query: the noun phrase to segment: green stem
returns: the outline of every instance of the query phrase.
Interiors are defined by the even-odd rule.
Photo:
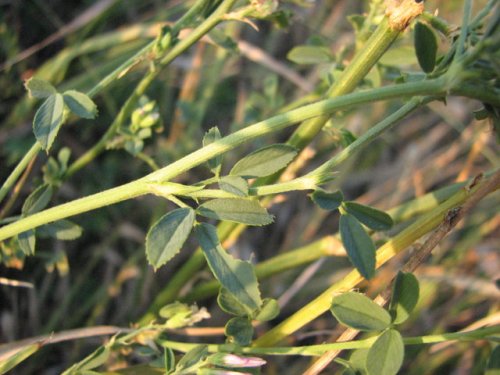
[[[135,181],[130,183],[82,198],[60,205],[45,210],[32,215],[0,228],[0,240],[2,240],[36,227],[45,224],[65,218],[93,210],[102,207],[140,196],[150,192],[149,184],[139,181]]]
[[[461,30],[458,41],[455,56],[455,60],[463,56],[465,49],[465,45],[467,37],[469,30],[469,24],[471,16],[472,8],[472,0],[465,0],[464,7],[462,23]]]
[[[377,336],[366,339],[317,345],[290,347],[277,347],[263,348],[247,347],[241,348],[241,353],[254,355],[299,356],[319,356],[326,352],[333,350],[349,350],[370,348],[377,338]],[[440,335],[431,335],[403,338],[404,345],[413,345],[432,344],[450,341],[468,341],[485,339],[500,334],[500,325],[485,327],[470,331],[439,334]],[[201,344],[197,343],[176,342],[167,340],[162,342],[162,346],[167,347],[182,352],[186,352]],[[212,344],[208,346],[208,351],[212,353],[227,351],[227,346]]]
[[[41,148],[40,143],[36,142],[25,155],[8,177],[0,189],[0,204],[7,194],[13,187],[18,179],[24,171],[33,158],[37,155]]]

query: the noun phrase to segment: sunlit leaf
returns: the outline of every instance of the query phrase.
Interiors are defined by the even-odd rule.
[[[70,90],[63,93],[64,102],[73,113],[80,117],[87,119],[92,119],[96,117],[97,113],[97,107],[93,101],[87,95],[74,90]]]
[[[280,309],[278,303],[275,299],[269,298],[265,298],[267,299],[264,299],[261,307],[259,312],[254,316],[254,319],[262,322],[267,321],[269,321],[275,318],[279,315]]]
[[[391,323],[391,318],[388,312],[364,295],[359,293],[351,292],[347,292],[342,294],[338,295],[333,298],[330,310],[337,320],[342,324],[361,331],[380,331],[388,328]]]
[[[239,260],[234,258],[223,249],[217,236],[216,229],[214,226],[203,223],[195,227],[195,232],[208,264],[214,275],[221,285],[238,300],[241,305],[245,307],[249,316],[262,305],[258,283],[253,266],[248,262]]]
[[[270,175],[279,171],[284,168],[294,159],[297,154],[297,150],[293,147],[285,144],[276,144],[264,147],[251,153],[240,160],[234,165],[229,174],[239,176],[251,178],[256,177],[262,177]]]
[[[230,221],[250,225],[260,226],[269,224],[273,222],[273,216],[269,214],[265,208],[261,207],[257,201],[248,199],[230,198],[222,198],[208,201],[199,206],[197,210],[198,214],[209,218]]]
[[[63,95],[56,93],[51,95],[47,98],[36,112],[33,123],[33,129],[35,137],[45,151],[49,151],[54,141],[63,122],[64,102]]]
[[[404,344],[400,333],[393,329],[389,329],[380,335],[370,349],[366,361],[366,369],[369,375],[393,375],[397,374],[403,363],[404,357]]]
[[[25,82],[25,88],[27,89],[30,96],[35,98],[44,99],[57,92],[53,85],[46,81],[32,77]]]
[[[342,214],[340,218],[339,230],[340,232],[342,242],[349,258],[352,263],[363,277],[369,279],[375,275],[375,264],[376,260],[375,247],[374,243],[361,225],[355,217],[349,214]]]
[[[419,285],[418,281],[414,275],[410,273],[399,272],[396,278],[393,289],[389,310],[394,324],[399,324],[407,320],[417,303],[419,298]]]
[[[12,354],[7,357],[3,357],[0,361],[0,374],[4,374],[8,372],[33,354],[38,351],[41,346],[42,345],[37,343],[35,344],[27,345],[16,351]]]
[[[179,208],[168,213],[159,219],[150,229],[146,238],[146,255],[149,263],[156,269],[165,264],[177,254],[186,240],[194,224],[195,214],[194,210],[187,208]]]

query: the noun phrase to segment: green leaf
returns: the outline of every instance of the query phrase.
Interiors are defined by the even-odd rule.
[[[181,374],[196,373],[196,369],[200,367],[203,363],[209,354],[207,345],[198,345],[184,355],[179,361],[176,366],[174,374]]]
[[[350,214],[354,216],[363,224],[372,229],[377,231],[382,230],[387,230],[391,228],[393,224],[393,220],[389,215],[382,211],[375,209],[371,207],[359,204],[355,202],[343,202],[342,207]]]
[[[208,201],[199,206],[197,210],[198,214],[213,219],[224,220],[251,225],[260,226],[269,224],[273,222],[273,216],[269,214],[266,209],[260,206],[258,202],[254,200],[234,198],[222,198]]]
[[[178,253],[186,240],[193,226],[195,218],[195,212],[190,208],[179,208],[168,213],[159,219],[150,229],[146,238],[146,255],[149,263],[156,269],[165,264]]]
[[[225,335],[228,337],[229,341],[237,344],[241,346],[246,346],[250,344],[253,336],[254,329],[251,322],[248,318],[236,317],[229,320],[225,326]]]
[[[287,59],[297,64],[315,64],[326,63],[334,61],[333,57],[329,49],[325,47],[319,46],[305,45],[301,45],[303,46],[298,46],[289,51],[287,55]]]
[[[380,331],[388,328],[391,323],[391,318],[388,312],[364,295],[359,293],[352,292],[349,292],[334,296],[330,310],[337,320],[342,324],[361,331]]]
[[[195,227],[195,232],[208,264],[214,275],[221,285],[225,289],[234,296],[247,311],[247,315],[251,316],[254,311],[260,308],[262,304],[258,283],[253,266],[248,262],[239,260],[234,258],[223,249],[217,236],[216,230],[214,226],[203,223]]]
[[[278,304],[276,300],[271,298],[265,298],[259,312],[254,316],[254,319],[262,322],[267,321],[269,321],[275,318],[279,315],[280,309]]]
[[[65,371],[62,375],[79,374],[86,370],[91,370],[96,368],[100,366],[105,363],[108,359],[110,354],[110,350],[111,344],[106,344],[105,346],[101,346],[88,356]]]
[[[63,97],[65,103],[71,111],[78,116],[82,118],[88,119],[92,119],[96,117],[97,113],[97,107],[90,97],[83,93],[74,90],[71,90],[64,92]]]
[[[393,320],[393,324],[400,324],[407,320],[417,303],[419,298],[419,284],[417,279],[412,273],[404,273],[400,271],[397,276],[394,285],[389,310]]]
[[[64,103],[63,96],[57,93],[51,95],[47,98],[36,112],[33,123],[33,128],[34,134],[41,147],[48,152],[52,145],[63,122]]]
[[[73,240],[78,238],[82,235],[83,229],[78,225],[68,220],[61,220],[42,226],[36,230],[40,237],[51,237],[60,240]]]
[[[415,23],[414,36],[414,43],[416,56],[420,66],[424,72],[429,73],[433,71],[435,66],[437,53],[437,40],[435,35],[431,28],[425,24],[420,22]]]
[[[248,196],[248,182],[244,178],[237,176],[225,176],[220,179],[218,183],[221,190],[243,197]]]
[[[355,217],[349,214],[342,214],[340,218],[340,223],[339,228],[341,239],[350,260],[363,277],[369,279],[373,277],[375,273],[376,253],[375,245],[364,229]]]
[[[325,210],[336,210],[341,204],[344,198],[342,192],[338,190],[334,192],[329,192],[322,190],[318,189],[311,194],[311,198],[316,205]]]
[[[204,135],[202,143],[204,147],[220,139],[221,139],[221,133],[217,127],[212,127]],[[218,155],[207,162],[209,167],[213,174],[217,176],[221,173],[220,172],[222,161],[222,155]]]
[[[486,370],[484,375],[496,375],[500,374],[500,345],[497,345],[492,351],[489,358]]]
[[[0,374],[4,374],[6,373],[15,367],[29,357],[39,350],[42,345],[38,343],[25,346],[11,354],[6,357],[3,357],[0,361]]]
[[[404,342],[399,332],[393,329],[389,329],[380,335],[370,349],[366,361],[366,369],[369,375],[396,375],[403,363],[404,357]]]
[[[21,233],[17,235],[19,246],[25,255],[33,255],[35,252],[35,246],[36,244],[35,231],[32,229],[29,230]]]
[[[49,203],[53,193],[53,189],[51,185],[43,184],[31,193],[26,199],[23,205],[22,210],[22,216],[28,216],[40,211],[44,209]]]
[[[277,172],[284,168],[294,159],[297,154],[297,150],[292,146],[284,144],[273,144],[275,145],[266,146],[251,153],[240,160],[234,165],[229,174],[250,178],[257,177],[264,177]]]
[[[46,98],[53,94],[57,93],[57,92],[53,85],[46,81],[32,77],[25,82],[25,87],[31,97],[42,99]]]
[[[225,288],[220,288],[220,290],[217,298],[217,302],[221,309],[226,312],[233,315],[240,316],[248,316],[248,309],[242,304],[238,301],[239,300]]]

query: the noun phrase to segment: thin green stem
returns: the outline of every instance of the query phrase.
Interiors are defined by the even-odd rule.
[[[41,149],[40,143],[36,142],[34,144],[17,165],[8,177],[0,189],[0,204],[7,194],[13,187],[18,179],[31,161],[38,153]]]
[[[463,17],[462,21],[461,30],[457,44],[456,52],[454,59],[456,60],[462,57],[465,51],[465,45],[468,33],[469,33],[469,24],[471,16],[472,10],[472,0],[465,0],[464,4]]]
[[[258,355],[295,356],[319,356],[328,351],[335,350],[349,350],[370,348],[378,337],[376,336],[367,339],[316,345],[289,347],[275,347],[263,348],[247,347],[241,348],[241,353],[247,354]],[[500,334],[500,325],[485,327],[470,331],[459,332],[403,338],[404,345],[413,345],[432,344],[451,341],[468,341],[485,339]],[[161,345],[182,352],[186,352],[201,344],[197,343],[187,343],[164,340]],[[212,353],[227,351],[227,346],[212,344],[208,346],[208,351]]]

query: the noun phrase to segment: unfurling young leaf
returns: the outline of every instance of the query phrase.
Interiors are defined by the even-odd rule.
[[[382,211],[375,209],[371,207],[359,204],[355,202],[344,202],[342,205],[346,212],[356,217],[357,220],[371,229],[377,231],[387,230],[391,228],[393,224],[393,220],[389,215]]]
[[[197,210],[198,214],[208,218],[231,221],[248,225],[260,226],[269,224],[273,222],[273,216],[269,214],[265,208],[261,207],[257,201],[248,199],[230,198],[222,198],[208,201],[199,206]]]
[[[28,91],[29,95],[34,98],[44,99],[57,92],[53,85],[46,81],[32,77],[25,82],[25,87]]]
[[[297,150],[292,146],[284,144],[273,144],[275,145],[266,146],[251,153],[240,160],[234,165],[229,174],[236,176],[240,176],[248,178],[263,177],[274,174],[284,168],[294,159],[297,154]]]
[[[334,296],[330,310],[337,320],[342,324],[354,329],[362,331],[381,331],[389,327],[391,323],[391,318],[388,312],[363,294],[352,292],[349,292]]]
[[[69,90],[63,93],[64,101],[67,106],[73,113],[82,118],[88,119],[92,119],[96,117],[97,113],[97,107],[90,97],[83,93],[73,90]]]
[[[400,271],[397,276],[393,288],[389,311],[393,320],[393,324],[399,324],[407,320],[417,303],[419,298],[419,284],[417,279],[412,273],[404,273]]]
[[[220,139],[221,137],[221,133],[217,127],[212,127],[204,135],[202,143],[204,147]],[[222,162],[222,155],[218,155],[208,161],[208,165],[210,169],[214,175],[219,176]]]
[[[168,262],[174,256],[178,253],[186,240],[193,226],[195,217],[195,212],[190,208],[179,208],[168,213],[159,219],[150,229],[146,238],[146,255],[149,263],[156,269]]]
[[[249,188],[247,180],[241,177],[237,176],[225,176],[220,178],[218,183],[221,190],[243,197],[248,196],[248,188]]]
[[[56,93],[51,95],[47,98],[36,112],[33,123],[33,129],[35,137],[45,151],[49,151],[52,145],[63,122],[64,102],[63,95]]]
[[[225,334],[230,342],[235,343],[241,346],[248,346],[251,342],[254,330],[250,320],[248,318],[240,317],[236,317],[231,319],[226,323],[225,330]]]
[[[246,310],[248,316],[252,316],[253,312],[260,308],[262,304],[258,283],[253,266],[248,262],[239,260],[234,258],[223,249],[217,236],[215,227],[205,223],[195,226],[195,232],[208,264],[215,277],[226,290],[233,295]]]
[[[325,210],[336,210],[341,204],[344,198],[342,192],[338,190],[334,192],[329,192],[322,190],[317,189],[311,194],[311,198],[316,205]]]
[[[366,360],[366,369],[369,375],[396,375],[403,363],[404,357],[404,343],[400,333],[396,330],[390,328],[379,336],[369,351]]]
[[[414,36],[414,42],[416,55],[420,66],[425,73],[429,73],[433,71],[435,66],[436,61],[437,49],[437,40],[435,35],[431,28],[425,24],[420,22],[415,23]]]
[[[345,248],[350,261],[363,277],[369,279],[373,277],[375,273],[376,253],[375,245],[364,229],[355,217],[349,214],[341,214],[339,229],[342,242]]]

